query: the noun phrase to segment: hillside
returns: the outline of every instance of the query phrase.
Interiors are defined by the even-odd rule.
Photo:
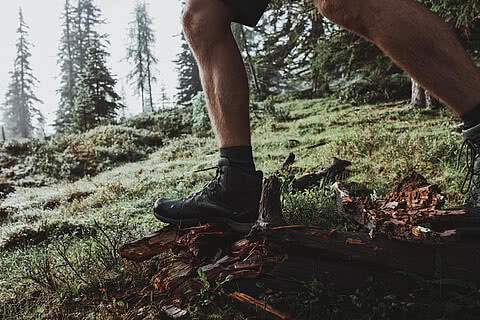
[[[124,242],[164,227],[151,213],[152,201],[160,197],[178,197],[198,190],[214,175],[214,171],[194,172],[215,165],[218,153],[212,133],[191,134],[191,120],[187,112],[166,112],[151,117],[143,117],[125,122],[122,126],[98,128],[82,136],[54,137],[46,141],[38,140],[4,143],[0,151],[5,179],[16,189],[0,203],[0,318],[5,319],[98,319],[161,319],[161,306],[156,304],[157,294],[149,279],[155,274],[155,259],[140,264],[128,263],[120,258],[117,250]],[[297,154],[293,172],[299,175],[326,167],[333,156],[353,162],[347,179],[365,185],[374,197],[381,197],[409,171],[414,170],[422,174],[432,183],[437,183],[447,198],[446,206],[461,204],[463,197],[459,192],[464,174],[456,169],[457,153],[462,141],[458,121],[449,110],[412,110],[405,102],[355,106],[327,99],[274,102],[272,107],[261,106],[252,113],[253,143],[257,168],[269,176],[279,167],[291,151]],[[296,298],[265,288],[264,298],[303,319],[318,319],[318,307],[322,306],[325,319],[362,318],[370,319],[408,317],[417,319],[451,317],[468,314],[469,308],[478,307],[478,291],[467,286],[460,292],[449,294],[432,286],[424,285],[404,296],[391,295],[388,286],[377,284],[348,293],[334,291],[326,284],[320,284],[313,279]],[[285,178],[282,196],[283,214],[287,222],[316,224],[323,228],[356,229],[335,216],[334,201],[328,192],[315,188],[291,195]],[[226,298],[216,293],[192,300],[190,318],[241,319],[247,317],[231,306]],[[24,172],[17,180],[15,172]]]

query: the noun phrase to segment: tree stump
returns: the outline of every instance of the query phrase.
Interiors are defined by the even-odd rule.
[[[274,175],[264,180],[259,209],[259,216],[256,222],[252,227],[248,236],[247,239],[254,239],[257,237],[267,237],[273,226],[286,225],[280,213],[281,213],[280,189],[281,185],[280,180]]]

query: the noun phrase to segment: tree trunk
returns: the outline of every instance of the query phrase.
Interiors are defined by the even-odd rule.
[[[312,71],[312,98],[317,98],[325,96],[329,94],[330,92],[329,84],[325,79],[323,75],[315,66],[315,62],[319,53],[316,49],[317,45],[317,41],[323,36],[325,32],[322,20],[323,20],[323,16],[317,15],[312,14],[312,28],[311,37],[313,52],[312,63],[311,67]]]
[[[413,107],[420,108],[425,108],[427,105],[427,100],[425,91],[412,77],[411,81],[412,83],[411,100],[411,104]]]
[[[436,109],[442,106],[442,104],[426,90],[421,87],[414,79],[411,79],[412,84],[411,103],[412,106],[418,108],[423,108]]]
[[[150,112],[153,113],[155,112],[153,103],[152,84],[151,64],[150,60],[150,56],[148,56],[147,59],[147,76],[148,84],[149,96]]]
[[[140,85],[141,102],[142,106],[142,113],[146,113],[145,103],[144,90],[145,83],[144,72],[143,59],[141,49],[140,51],[137,47],[138,53],[138,61],[139,67],[138,65],[139,77],[138,82]],[[142,42],[140,31],[140,27],[138,19],[137,22],[137,45],[140,45]]]
[[[253,79],[256,95],[257,96],[259,95],[260,89],[258,81],[256,69],[252,58],[250,52],[250,50],[248,42],[245,31],[242,25],[239,25],[240,30],[243,43],[247,57],[247,63],[249,67],[251,75]]]

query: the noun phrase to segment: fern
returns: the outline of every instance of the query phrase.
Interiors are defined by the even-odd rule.
[[[440,254],[437,249],[435,257],[435,263],[434,278],[437,279],[443,279],[447,277],[446,271],[446,267],[444,262]]]
[[[477,290],[477,285],[476,287],[475,283],[463,280],[457,279],[444,278],[444,279],[429,280],[427,283],[437,286],[446,286],[455,287],[467,290]]]
[[[397,271],[393,273],[396,274],[404,276],[409,278],[415,281],[418,286],[425,286],[428,282],[429,281],[420,276],[416,274],[404,271]]]

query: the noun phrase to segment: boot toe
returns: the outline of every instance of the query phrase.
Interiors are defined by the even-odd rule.
[[[156,200],[153,206],[153,209],[156,216],[170,216],[179,210],[180,208],[178,199],[171,199],[161,198],[157,200]]]

